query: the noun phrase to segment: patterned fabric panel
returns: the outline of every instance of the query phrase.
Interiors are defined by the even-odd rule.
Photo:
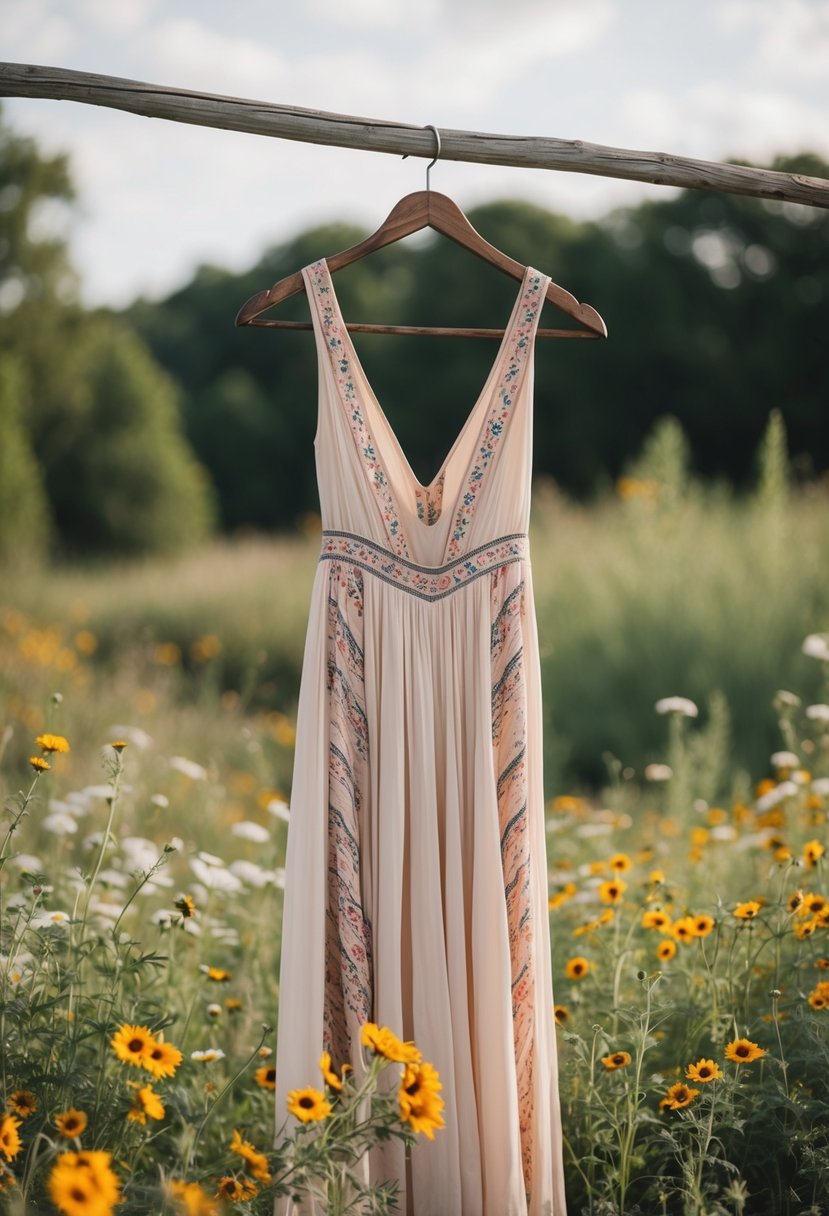
[[[373,983],[371,927],[364,915],[361,903],[360,829],[361,801],[368,786],[368,727],[365,705],[362,621],[363,603],[363,576],[359,568],[335,563],[331,565],[328,596],[327,662],[329,763],[328,826],[328,905],[326,915],[324,1028],[324,1048],[331,1053],[335,1069],[352,1057],[352,1037],[371,1016]]]
[[[529,550],[527,534],[513,534],[498,538],[467,553],[461,558],[439,567],[424,567],[398,557],[373,541],[347,532],[324,530],[322,534],[322,548],[320,560],[347,561],[423,599],[439,600],[475,579],[501,566],[527,559]]]
[[[520,566],[493,571],[491,578],[491,604],[492,740],[497,789],[501,849],[511,962],[512,1009],[519,1110],[519,1120],[525,1189],[530,1193],[532,1180],[532,1130],[534,1115],[533,1100],[535,975],[533,953],[534,928],[531,913],[530,866],[531,862],[527,812],[528,792],[526,753],[527,701],[524,668],[522,619],[525,613],[525,587]]]

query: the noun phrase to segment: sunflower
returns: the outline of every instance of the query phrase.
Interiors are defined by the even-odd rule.
[[[10,1095],[7,1104],[11,1111],[22,1118],[28,1117],[36,1111],[38,1107],[38,1102],[36,1097],[31,1091],[23,1090],[17,1090]]]
[[[434,1140],[434,1131],[445,1126],[440,1112],[446,1104],[438,1095],[442,1087],[437,1070],[427,1062],[406,1064],[398,1093],[399,1108],[401,1119],[408,1122],[415,1132],[425,1134],[430,1140]]]
[[[274,1067],[262,1066],[255,1071],[254,1078],[256,1084],[261,1087],[273,1091],[275,1090],[275,1073],[276,1071]]]
[[[50,1196],[55,1205],[64,1216],[111,1216],[112,1207],[120,1201],[120,1181],[110,1168],[111,1154],[105,1151],[86,1151],[80,1153],[66,1152],[59,1155],[50,1173],[47,1183]]]
[[[809,867],[815,867],[825,851],[824,845],[819,840],[813,840],[806,843],[804,847],[803,854],[804,860]]]
[[[225,969],[212,966],[206,968],[205,973],[208,979],[214,982],[221,983],[225,983],[230,981],[232,977],[232,973]]]
[[[51,766],[47,760],[42,757],[32,756],[29,759],[29,763],[33,770],[37,773],[50,770]]]
[[[670,938],[666,938],[661,940],[657,948],[656,953],[658,958],[663,961],[668,961],[675,957],[677,950],[676,942]]]
[[[304,1123],[320,1121],[331,1114],[332,1108],[322,1092],[312,1087],[306,1087],[302,1089],[296,1089],[289,1092],[287,1096],[287,1109]]]
[[[664,1105],[671,1109],[680,1109],[689,1105],[697,1097],[700,1092],[698,1089],[691,1088],[682,1082],[677,1082],[669,1088],[664,1099],[660,1105]]]
[[[709,935],[715,926],[715,921],[709,914],[700,914],[693,917],[693,933],[695,937],[704,937]]]
[[[375,1023],[367,1022],[361,1027],[361,1043],[380,1055],[393,1062],[406,1063],[419,1063],[422,1055],[413,1042],[400,1040],[388,1027],[378,1027]]]
[[[686,1071],[686,1079],[701,1083],[708,1083],[714,1080],[722,1077],[722,1073],[718,1065],[713,1060],[701,1058],[696,1064],[689,1065]]]
[[[561,1026],[566,1025],[570,1017],[569,1011],[565,1005],[555,1004],[554,1007],[554,1015],[555,1023]]]
[[[66,753],[70,751],[70,746],[67,740],[62,736],[46,733],[38,736],[35,741],[42,751],[49,753]]]
[[[829,995],[816,990],[809,994],[808,1001],[811,1007],[816,1010],[821,1010],[829,1007]]]
[[[141,1065],[156,1079],[160,1079],[174,1075],[182,1060],[183,1056],[181,1051],[171,1044],[156,1039],[147,1051]]]
[[[204,1189],[198,1182],[186,1182],[179,1180],[170,1180],[166,1185],[169,1193],[173,1199],[176,1212],[184,1212],[188,1216],[219,1216],[219,1208],[214,1199]]]
[[[621,852],[615,854],[609,859],[608,864],[609,868],[617,873],[623,873],[629,871],[632,867],[632,863],[630,857],[625,853]]]
[[[618,878],[602,882],[598,889],[598,893],[600,900],[604,903],[611,904],[616,903],[621,899],[624,892],[627,888],[627,884],[624,880]]]
[[[787,910],[791,913],[797,913],[801,908],[804,901],[804,894],[802,890],[798,890],[790,896],[786,904]]]
[[[144,1067],[149,1054],[156,1042],[148,1027],[123,1024],[109,1042],[116,1055],[121,1061],[137,1067]]]
[[[743,1038],[730,1042],[725,1049],[725,1058],[739,1064],[756,1061],[767,1053],[755,1043]]]
[[[70,1107],[65,1111],[55,1115],[54,1122],[60,1136],[67,1139],[72,1139],[80,1136],[86,1128],[88,1123],[88,1117],[86,1113]]]
[[[651,928],[661,931],[669,931],[671,926],[671,919],[667,913],[660,909],[651,909],[644,912],[641,919],[641,923],[642,927],[647,929]]]
[[[266,1184],[271,1181],[271,1177],[266,1156],[256,1150],[252,1144],[244,1140],[238,1130],[234,1130],[229,1149],[241,1156],[249,1168],[254,1177]]]
[[[8,1113],[3,1113],[0,1117],[0,1153],[9,1161],[13,1160],[21,1150],[22,1144],[18,1131],[22,1121],[18,1118]]]
[[[677,940],[684,943],[690,942],[695,936],[694,918],[690,915],[686,915],[673,923],[670,931]]]
[[[761,909],[761,903],[755,899],[738,904],[733,913],[736,918],[743,920],[750,920],[756,917]]]
[[[568,960],[565,966],[565,975],[568,979],[575,980],[580,980],[587,974],[590,969],[591,964],[586,958],[578,956]]]
[[[817,892],[808,892],[804,895],[803,902],[804,915],[814,915],[822,913],[827,909],[827,900],[825,896]]]
[[[632,1056],[627,1051],[620,1051],[601,1057],[601,1062],[605,1069],[611,1071],[626,1067],[631,1063]]]
[[[238,1179],[232,1176],[225,1176],[220,1179],[215,1192],[216,1196],[230,1203],[242,1202],[256,1195],[259,1190],[253,1181],[243,1177]]]
[[[151,1085],[136,1087],[133,1104],[127,1115],[128,1120],[146,1125],[148,1119],[161,1120],[165,1117],[165,1108],[159,1095],[153,1090]]]
[[[342,1065],[341,1070],[341,1075],[339,1076],[331,1069],[331,1057],[329,1052],[323,1051],[320,1058],[320,1068],[325,1082],[332,1088],[339,1091],[342,1089],[346,1071],[351,1071],[351,1065],[347,1063]]]

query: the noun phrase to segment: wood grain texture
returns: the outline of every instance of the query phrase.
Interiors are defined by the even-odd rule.
[[[305,142],[432,159],[436,142],[430,129],[403,123],[334,113],[189,90],[62,68],[6,62],[0,64],[0,96],[34,97],[80,102],[120,109],[145,116]],[[519,136],[440,128],[441,159],[574,172],[641,181],[655,184],[758,197],[829,208],[829,179],[689,158],[662,152],[622,149],[580,141],[537,136]]]

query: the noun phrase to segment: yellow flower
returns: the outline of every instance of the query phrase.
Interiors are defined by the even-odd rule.
[[[669,931],[671,926],[671,919],[666,912],[660,909],[653,909],[644,911],[641,920],[641,925],[645,928],[650,928],[662,931]]]
[[[693,923],[693,935],[696,937],[704,937],[711,933],[715,925],[714,919],[709,915],[703,914],[692,917]]]
[[[649,882],[654,885],[664,885],[666,880],[664,872],[661,870],[652,870],[649,875]]]
[[[701,1058],[696,1064],[689,1065],[685,1074],[687,1079],[701,1083],[708,1083],[714,1080],[722,1077],[722,1073],[717,1063],[710,1059]]]
[[[110,1167],[111,1157],[110,1152],[99,1151],[65,1152],[59,1155],[48,1177],[47,1185],[52,1201],[64,1216],[111,1216],[112,1209],[120,1200],[120,1181]]]
[[[616,1070],[628,1066],[631,1062],[632,1057],[627,1051],[619,1051],[600,1058],[602,1065],[608,1070]]]
[[[796,924],[794,929],[795,935],[799,940],[804,940],[814,934],[817,927],[817,922],[813,919]]]
[[[195,1182],[188,1183],[178,1180],[172,1180],[167,1184],[176,1206],[176,1212],[183,1211],[188,1216],[218,1216],[219,1208],[213,1197],[209,1196],[199,1183]]]
[[[287,1096],[287,1110],[294,1115],[304,1123],[319,1121],[328,1117],[331,1113],[332,1109],[323,1092],[309,1086],[302,1089],[296,1089],[289,1092]]]
[[[626,872],[632,868],[632,863],[630,857],[625,853],[621,852],[615,854],[609,859],[608,864],[611,869],[618,873],[622,873]]]
[[[118,740],[114,741],[110,741],[110,745],[116,752],[120,753],[128,746],[128,742],[123,740]]]
[[[565,1025],[569,1020],[570,1015],[567,1007],[559,1004],[554,1004],[554,1017],[556,1025]]]
[[[590,969],[591,964],[586,958],[578,956],[568,960],[565,966],[565,975],[568,979],[575,980],[581,979],[587,974]]]
[[[755,1061],[766,1054],[765,1050],[747,1039],[742,1038],[730,1042],[725,1049],[725,1058],[739,1064]]]
[[[659,1105],[664,1105],[672,1109],[680,1109],[689,1105],[700,1092],[698,1089],[694,1089],[689,1087],[682,1082],[677,1082],[668,1089],[666,1096]]]
[[[342,1089],[346,1071],[351,1071],[351,1065],[347,1063],[342,1065],[341,1070],[341,1075],[339,1076],[331,1069],[331,1057],[329,1052],[323,1051],[320,1058],[320,1068],[326,1083],[332,1088],[339,1091]]]
[[[142,1067],[155,1078],[160,1079],[174,1075],[183,1058],[182,1052],[171,1044],[155,1039],[149,1048],[148,1048],[142,1061]]]
[[[224,1005],[227,1011],[232,1014],[240,1012],[243,1008],[241,999],[235,998],[225,998]]]
[[[819,841],[815,839],[806,843],[804,847],[803,854],[804,859],[808,866],[812,867],[815,866],[825,851],[824,845]]]
[[[406,1063],[398,1094],[399,1108],[401,1119],[408,1122],[415,1132],[425,1134],[430,1140],[434,1140],[434,1131],[445,1126],[440,1112],[446,1104],[438,1095],[442,1087],[437,1070],[427,1062]]]
[[[232,1176],[225,1176],[219,1180],[216,1190],[216,1196],[230,1203],[236,1203],[244,1201],[256,1195],[258,1191],[256,1184],[252,1181],[243,1177],[238,1179]]]
[[[265,1155],[257,1151],[251,1143],[243,1140],[238,1130],[234,1130],[229,1147],[231,1151],[240,1155],[248,1166],[254,1177],[267,1184],[272,1180],[268,1167],[267,1159]]]
[[[41,772],[50,770],[51,766],[48,761],[41,757],[35,756],[31,756],[29,759],[29,764],[35,772]]]
[[[70,1108],[65,1111],[54,1116],[54,1122],[60,1136],[67,1139],[72,1139],[80,1136],[86,1128],[88,1123],[88,1115],[84,1112],[74,1108]]]
[[[127,1119],[145,1125],[148,1119],[160,1120],[165,1117],[165,1108],[159,1095],[155,1093],[151,1085],[136,1088],[133,1105],[127,1115]]]
[[[210,966],[206,970],[206,974],[208,979],[214,982],[218,982],[222,983],[230,981],[232,977],[231,972],[222,968]]]
[[[375,1023],[367,1022],[361,1026],[361,1043],[380,1055],[393,1062],[406,1063],[419,1063],[422,1057],[420,1052],[412,1041],[402,1041],[387,1027],[378,1027]]]
[[[147,1058],[156,1042],[148,1027],[123,1024],[109,1042],[116,1055],[121,1061],[137,1067],[145,1067]]]
[[[809,892],[804,895],[803,904],[803,915],[822,913],[827,909],[827,902],[826,897],[819,893],[813,892]]]
[[[761,909],[761,905],[759,901],[751,900],[738,904],[733,914],[737,919],[747,920],[754,919]]]
[[[787,910],[791,913],[797,913],[801,908],[804,901],[803,891],[799,890],[792,894],[786,904]]]
[[[677,949],[675,941],[666,937],[660,941],[656,952],[659,959],[663,961],[668,961],[675,957]]]
[[[618,902],[621,898],[627,887],[627,883],[621,879],[613,879],[601,883],[598,889],[599,898],[602,902],[610,904]]]
[[[687,943],[696,936],[695,932],[694,917],[687,915],[673,922],[670,930],[675,938],[680,942]]]
[[[188,893],[179,898],[174,902],[174,906],[181,914],[184,919],[190,918],[196,916],[196,908],[194,900]]]
[[[18,1090],[11,1093],[8,1100],[8,1106],[13,1113],[20,1116],[21,1118],[25,1118],[34,1113],[38,1108],[38,1102],[36,1097],[31,1091],[25,1090]]]
[[[22,1144],[18,1131],[22,1120],[8,1113],[2,1113],[0,1117],[0,1153],[9,1161],[13,1160],[21,1150]]]
[[[70,746],[67,740],[62,736],[45,733],[38,736],[35,741],[42,751],[52,753],[50,752],[66,753],[70,751]]]
[[[256,1084],[260,1087],[274,1091],[275,1089],[275,1067],[262,1066],[255,1071],[254,1078]]]
[[[816,1010],[820,1010],[829,1007],[829,995],[818,990],[816,990],[809,994],[808,1001],[810,1006]]]

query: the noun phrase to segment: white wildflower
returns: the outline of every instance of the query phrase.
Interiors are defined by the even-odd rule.
[[[817,703],[807,707],[805,711],[806,717],[814,721],[825,723],[829,723],[829,705],[822,703]]]
[[[676,712],[688,717],[695,718],[698,716],[698,709],[695,703],[688,699],[680,696],[671,696],[660,699],[656,702],[655,707],[656,713],[665,714]]]
[[[267,804],[266,809],[274,817],[282,820],[286,823],[290,821],[290,810],[289,805],[285,800],[277,798],[272,800]]]
[[[238,877],[223,866],[209,865],[199,858],[193,858],[190,862],[191,869],[201,883],[209,889],[236,892],[242,889],[242,883]]]
[[[26,872],[37,873],[41,872],[42,864],[38,857],[30,854],[20,853],[9,858],[9,863],[15,866],[22,871]]]
[[[811,786],[812,792],[819,795],[829,795],[829,777],[821,777],[813,780]]]
[[[217,1048],[210,1048],[203,1050],[198,1050],[191,1052],[191,1059],[201,1062],[211,1062],[225,1058],[224,1050]]]
[[[285,869],[282,867],[277,867],[273,869],[274,883],[279,888],[284,889],[285,885]]]
[[[257,843],[263,844],[270,840],[270,833],[265,827],[253,821],[241,821],[232,825],[231,832],[235,837]]]
[[[829,661],[829,634],[811,634],[806,637],[802,644],[802,652],[809,657],[825,661]]]
[[[122,888],[126,887],[129,883],[129,877],[120,871],[110,868],[101,870],[98,876],[98,881],[104,885]]]
[[[169,799],[164,794],[156,793],[150,799],[151,804],[162,809],[166,809],[169,805]]]
[[[667,781],[672,777],[673,773],[671,767],[665,764],[655,763],[651,763],[646,766],[643,774],[645,779],[652,782]]]
[[[755,807],[757,811],[762,812],[770,809],[787,798],[798,793],[798,786],[792,781],[783,781],[756,800]]]
[[[56,812],[45,817],[41,822],[41,828],[44,830],[60,836],[72,834],[78,831],[78,827],[76,821],[72,815],[62,812]]]
[[[173,769],[194,780],[205,780],[207,776],[207,772],[205,768],[197,763],[181,756],[175,756],[170,758],[169,765]]]
[[[64,911],[55,909],[49,912],[44,912],[33,918],[30,925],[34,928],[43,928],[55,925],[62,926],[70,921],[70,917],[68,913]]]
[[[81,793],[90,799],[101,798],[110,801],[114,796],[114,789],[112,785],[108,784],[98,784],[85,787]],[[122,792],[128,791],[132,787],[122,784],[121,788]]]
[[[126,836],[120,842],[121,848],[125,856],[127,863],[131,869],[145,871],[150,869],[158,862],[160,854],[158,846],[152,841],[146,838],[140,837]]]
[[[215,1003],[211,1003],[206,1006],[206,1012],[209,1017],[214,1018],[218,1018],[222,1013],[222,1005]]]
[[[773,767],[778,768],[796,768],[799,764],[799,757],[794,753],[790,751],[780,751],[772,754],[770,759]]]
[[[775,694],[773,701],[775,708],[779,709],[783,707],[796,708],[800,706],[802,700],[795,694],[786,690],[778,690]]]
[[[271,872],[256,863],[244,859],[240,859],[231,863],[229,867],[230,872],[247,884],[254,887],[261,888],[273,881]]]
[[[211,853],[202,850],[197,855],[199,859],[208,865],[222,867],[226,864],[222,859]]]

